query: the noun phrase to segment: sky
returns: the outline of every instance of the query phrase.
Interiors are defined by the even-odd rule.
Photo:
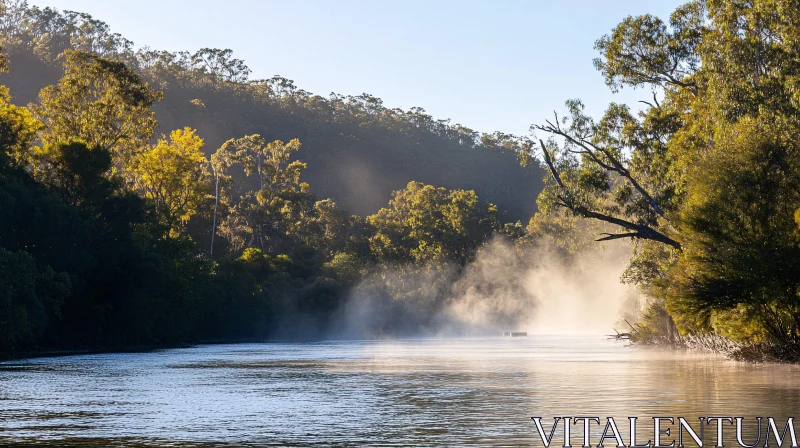
[[[613,95],[593,66],[594,42],[628,15],[652,14],[666,19],[682,1],[666,0],[575,0],[571,1],[463,0],[280,0],[135,0],[28,0],[32,4],[89,13],[140,46],[169,51],[194,50],[205,47],[233,49],[235,58],[243,59],[251,69],[254,80],[279,75],[294,80],[297,87],[325,96],[332,92],[346,95],[371,94],[382,99],[386,107],[421,107],[437,119],[448,119],[482,132],[498,131],[528,136],[530,125],[552,117],[553,111],[564,111],[564,100],[581,98],[592,115],[599,116],[610,102],[624,102],[634,106],[651,97],[650,91],[626,89]]]

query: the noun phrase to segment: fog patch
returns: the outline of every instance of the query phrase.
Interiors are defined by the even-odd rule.
[[[364,339],[404,337],[436,337],[501,335],[508,331],[524,331],[530,334],[610,334],[627,306],[638,303],[638,294],[633,287],[620,283],[620,277],[630,256],[630,246],[623,244],[597,244],[577,255],[565,256],[546,242],[522,248],[497,237],[479,251],[475,260],[461,269],[451,264],[432,264],[421,266],[385,266],[371,273],[353,289],[348,299],[337,314],[330,337]]]

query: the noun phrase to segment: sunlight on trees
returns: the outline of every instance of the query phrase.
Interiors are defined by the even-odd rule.
[[[168,137],[161,137],[153,148],[137,153],[130,163],[130,173],[133,178],[134,188],[144,197],[152,201],[158,216],[173,233],[179,233],[192,216],[196,214],[207,196],[208,177],[207,162],[202,151],[203,141],[192,128],[172,131]]]

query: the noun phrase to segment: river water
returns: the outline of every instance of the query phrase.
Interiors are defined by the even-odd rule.
[[[604,425],[606,416],[615,416],[627,443],[627,416],[640,416],[640,441],[652,438],[652,416],[742,416],[752,420],[757,416],[784,418],[800,412],[800,368],[790,365],[737,363],[712,356],[681,351],[634,347],[600,337],[533,336],[507,338],[211,345],[133,354],[103,354],[42,358],[0,363],[0,445],[33,444],[120,446],[224,445],[239,446],[543,446],[530,416],[543,416],[548,430],[554,416],[599,416]],[[574,446],[581,446],[582,428],[573,428]]]

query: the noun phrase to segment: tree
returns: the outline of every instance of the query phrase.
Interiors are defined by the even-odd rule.
[[[625,274],[627,278],[647,287],[659,309],[648,314],[658,321],[666,313],[681,333],[713,332],[738,339],[776,343],[779,358],[800,360],[800,271],[800,249],[795,214],[800,204],[800,147],[796,136],[800,134],[800,98],[797,87],[800,76],[800,21],[795,2],[775,0],[744,1],[710,0],[691,2],[674,11],[668,26],[653,16],[629,17],[595,45],[602,55],[595,64],[613,90],[625,85],[634,87],[649,86],[654,90],[654,99],[636,120],[623,107],[612,105],[598,124],[584,115],[580,102],[569,102],[569,118],[534,127],[561,139],[540,143],[552,180],[538,200],[545,210],[567,209],[577,216],[609,222],[627,231],[600,239],[635,238],[637,252]]]
[[[214,180],[214,196],[215,202],[213,211],[210,256],[213,258],[215,239],[217,231],[217,226],[221,196],[221,188],[223,183],[227,183],[231,181],[231,177],[227,174],[229,169],[235,162],[235,151],[232,142],[234,140],[229,140],[213,154],[211,156],[210,164]]]
[[[558,117],[534,128],[560,138],[564,143],[563,149],[557,148],[556,141],[540,142],[545,164],[553,180],[540,198],[540,204],[547,208],[565,208],[578,216],[604,221],[623,228],[626,232],[606,235],[602,240],[629,238],[652,241],[681,249],[672,221],[684,190],[681,162],[669,147],[672,137],[686,127],[684,110],[703,92],[703,76],[699,75],[701,55],[697,51],[705,30],[705,3],[698,1],[681,6],[671,15],[669,28],[659,18],[649,15],[625,18],[613,31],[596,42],[595,47],[602,55],[594,61],[595,66],[604,76],[608,85],[615,91],[625,85],[635,87],[650,86],[654,91],[652,102],[642,101],[650,107],[636,119],[625,106],[611,104],[601,122],[597,123],[583,113],[583,104],[576,100],[568,101],[569,117],[564,117],[560,124]],[[665,98],[660,104],[655,93],[657,89],[663,90]],[[688,99],[683,92],[690,92]]]
[[[40,182],[46,185],[67,204],[89,211],[96,205],[115,193],[120,187],[121,181],[116,177],[106,175],[112,164],[110,152],[106,149],[97,147],[93,148],[88,147],[84,142],[75,141],[53,144],[36,150],[31,158],[34,176]]]
[[[699,88],[694,76],[700,65],[700,59],[697,48],[702,39],[704,26],[705,10],[704,1],[692,1],[680,7],[672,14],[669,27],[659,18],[648,14],[636,17],[629,16],[614,29],[611,34],[602,37],[596,41],[595,48],[602,56],[594,60],[595,67],[604,75],[607,85],[615,92],[624,85],[635,87],[649,86],[686,88],[697,94]]]
[[[4,86],[0,86],[0,148],[2,148],[0,159],[8,158],[10,162],[18,166],[24,166],[30,163],[31,152],[30,148],[37,135],[42,129],[42,124],[34,118],[28,109],[10,104],[11,99],[8,89]]]
[[[223,231],[236,248],[251,247],[256,246],[267,252],[276,247],[280,240],[286,237],[287,229],[282,225],[285,218],[302,212],[304,204],[312,205],[309,186],[300,181],[300,175],[306,167],[305,163],[298,161],[289,162],[291,155],[301,147],[299,140],[294,139],[286,143],[278,140],[268,144],[258,134],[228,141],[223,146],[228,153],[234,153],[233,160],[242,165],[247,176],[255,176],[259,184],[259,190],[242,195],[223,224]]]
[[[243,60],[232,58],[232,50],[228,49],[221,49],[203,48],[191,56],[191,64],[198,74],[210,81],[211,85],[216,88],[220,82],[235,83],[242,83],[246,82],[250,73],[250,70]]]
[[[367,218],[368,223],[376,229],[371,241],[371,246],[379,261],[455,261],[463,265],[473,256],[477,248],[502,227],[496,207],[489,203],[481,202],[473,191],[449,190],[411,181],[404,190],[396,191],[388,207]]]
[[[11,162],[19,166],[24,166],[27,162],[30,155],[29,149],[38,132],[42,130],[42,124],[35,119],[28,109],[11,104],[11,97],[7,86],[0,86],[0,149],[0,164],[4,163],[6,158],[10,158]],[[8,61],[0,46],[0,73],[8,72]],[[4,4],[0,4],[0,17],[6,12]]]
[[[17,348],[27,346],[40,339],[50,321],[59,317],[61,307],[70,290],[69,278],[63,274],[57,274],[49,267],[40,269],[31,255],[22,251],[10,252],[0,247],[0,353],[14,352]]]
[[[289,163],[292,153],[298,151],[301,146],[299,139],[293,139],[287,143],[277,140],[268,144],[258,133],[238,139],[231,139],[223,145],[227,147],[229,152],[235,151],[235,160],[241,164],[248,176],[257,176],[259,183],[259,194],[264,195],[264,199],[268,201],[281,189],[288,188],[299,183],[299,176],[307,166],[301,162],[297,161]]]
[[[663,137],[674,132],[676,121],[654,106],[639,122],[630,113],[626,106],[612,104],[601,121],[597,124],[583,113],[583,104],[578,100],[566,102],[571,116],[534,126],[538,130],[562,137],[564,141],[563,148],[558,148],[555,140],[551,140],[548,145],[540,141],[544,162],[552,177],[539,199],[540,206],[546,209],[564,208],[581,217],[603,221],[626,229],[623,233],[607,234],[598,241],[628,238],[653,240],[680,250],[680,243],[671,236],[672,228],[668,214],[674,209],[676,184],[669,176],[670,168]]]
[[[668,311],[681,318],[678,326],[687,331],[715,330],[737,338],[755,336],[780,342],[786,347],[794,347],[794,357],[800,356],[800,236],[794,220],[794,210],[800,202],[800,144],[794,136],[799,129],[796,118],[788,122],[771,118],[764,121],[752,118],[743,119],[717,132],[714,151],[701,163],[708,168],[693,174],[692,183],[693,187],[682,215],[682,233],[687,244],[686,254],[679,261],[665,286]],[[742,317],[759,323],[762,331],[753,333],[751,328],[745,335],[732,329],[742,325]],[[726,312],[738,309],[739,319]]]
[[[126,163],[138,149],[143,148],[148,144],[155,130],[156,122],[152,107],[162,97],[161,93],[154,91],[123,63],[102,58],[86,52],[69,50],[64,53],[64,66],[65,74],[57,84],[46,87],[40,92],[39,103],[30,106],[34,116],[45,124],[46,128],[40,135],[41,142],[46,145],[73,140],[82,140],[90,147],[102,148],[112,152],[116,165],[124,171]]]
[[[182,130],[175,130],[168,137],[162,137],[152,149],[138,153],[131,163],[131,172],[136,190],[144,197],[154,202],[156,213],[173,233],[180,231],[188,220],[197,212],[207,195],[207,162],[202,151],[203,141],[192,129],[187,127]]]

